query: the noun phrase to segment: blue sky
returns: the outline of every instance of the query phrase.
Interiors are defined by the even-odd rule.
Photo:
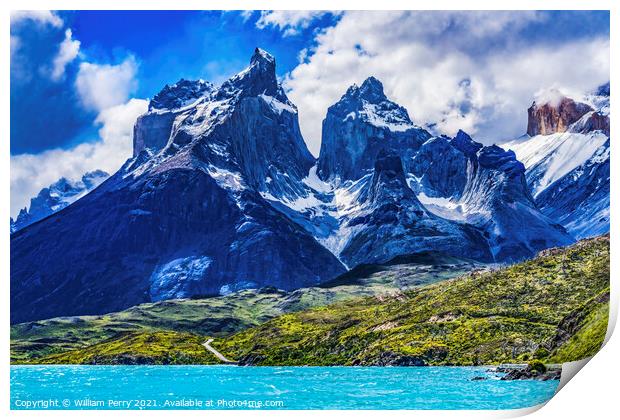
[[[327,17],[313,21],[311,26],[298,36],[283,37],[281,30],[270,28],[258,29],[255,25],[259,14],[246,18],[239,13],[181,11],[78,11],[57,13],[66,24],[60,29],[32,21],[23,21],[13,25],[12,32],[20,37],[19,68],[11,71],[11,154],[36,153],[55,147],[68,147],[95,136],[97,127],[93,122],[96,116],[95,110],[81,108],[74,86],[79,58],[66,68],[64,78],[59,82],[40,76],[40,68],[47,66],[57,52],[58,45],[64,38],[65,27],[71,28],[73,38],[80,41],[80,55],[90,62],[119,64],[129,55],[137,59],[136,87],[130,91],[134,97],[150,98],[167,83],[172,83],[180,78],[193,79],[201,78],[219,83],[246,66],[253,49],[259,44],[278,57],[278,73],[283,76],[298,63],[297,53],[311,43],[313,30],[318,27],[333,22],[334,18]],[[30,117],[34,114],[40,117],[34,120]]]
[[[11,215],[39,190],[61,176],[76,177],[88,169],[115,170],[131,154],[131,125],[146,106],[146,99],[180,78],[209,80],[217,84],[244,68],[256,45],[266,49],[277,58],[277,70],[292,101],[298,106],[302,132],[311,151],[316,154],[320,144],[321,122],[328,106],[335,102],[351,83],[359,83],[372,74],[383,81],[388,96],[408,109],[415,123],[434,126],[438,133],[452,134],[462,127],[480,141],[491,143],[523,134],[525,111],[539,90],[553,87],[578,96],[609,79],[609,12],[357,12],[329,13],[317,12],[79,11],[71,12],[13,12],[11,22]]]

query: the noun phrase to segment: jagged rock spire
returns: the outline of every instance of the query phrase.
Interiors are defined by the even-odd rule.
[[[377,103],[382,101],[387,100],[387,98],[384,92],[382,83],[377,79],[372,76],[366,79],[359,88],[360,96],[361,97],[372,103]]]
[[[483,146],[479,143],[474,141],[465,131],[459,130],[454,138],[450,142],[451,145],[469,157],[474,156]]]
[[[257,96],[261,94],[274,97],[284,102],[289,102],[278,83],[276,75],[276,60],[271,54],[259,48],[256,48],[250,60],[250,65],[245,69],[224,83],[220,91],[219,95],[228,95],[235,91],[239,92],[241,96]]]
[[[406,109],[386,97],[382,84],[377,78],[370,76],[360,86],[352,85],[340,99],[340,100],[329,108],[323,124],[323,132],[318,167],[318,175],[324,180],[337,177],[341,180],[357,179],[364,174],[372,170],[379,151],[388,146],[402,151],[414,150],[431,136],[428,132],[413,124]]]

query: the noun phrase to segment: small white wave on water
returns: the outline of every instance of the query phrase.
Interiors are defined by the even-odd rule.
[[[270,384],[268,384],[266,385],[274,391],[268,393],[269,395],[273,395],[277,396],[288,393],[290,391],[283,391],[279,389],[274,385]]]

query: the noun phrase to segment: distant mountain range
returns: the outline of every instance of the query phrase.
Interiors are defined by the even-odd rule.
[[[95,188],[110,175],[102,170],[96,170],[87,173],[82,176],[80,180],[70,180],[64,177],[43,189],[34,197],[30,201],[30,207],[22,208],[14,221],[11,217],[10,224],[10,229],[12,233],[25,227],[61,210],[80,198]]]
[[[296,108],[277,81],[273,56],[257,48],[248,67],[218,87],[204,81],[180,81],[161,90],[134,126],[134,156],[101,185],[65,209],[11,235],[11,323],[68,315],[101,314],[141,303],[167,299],[225,294],[243,289],[270,286],[288,290],[324,283],[361,264],[386,262],[398,256],[429,250],[490,263],[523,260],[546,248],[570,244],[576,238],[604,231],[604,221],[593,227],[591,232],[579,223],[590,213],[599,217],[604,212],[605,178],[607,183],[607,231],[609,224],[609,154],[600,148],[609,143],[604,124],[604,94],[591,96],[597,107],[563,101],[529,110],[532,137],[509,143],[508,147],[482,146],[461,130],[455,137],[435,136],[412,122],[406,110],[386,97],[381,82],[372,77],[349,88],[339,101],[328,109],[323,125],[323,137],[319,159],[310,154],[301,135]],[[578,163],[559,172],[556,164],[540,165],[524,158],[528,143],[559,135],[593,138],[589,156],[577,159],[575,154],[586,154],[583,147],[565,151],[552,140],[548,162],[562,160]]]

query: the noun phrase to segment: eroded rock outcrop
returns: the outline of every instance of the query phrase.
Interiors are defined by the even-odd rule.
[[[540,134],[545,135],[564,132],[573,124],[586,114],[594,110],[593,108],[584,103],[577,102],[570,98],[563,96],[556,91],[553,98],[541,103],[534,102],[528,110],[528,119],[527,134],[531,136],[535,136]]]

